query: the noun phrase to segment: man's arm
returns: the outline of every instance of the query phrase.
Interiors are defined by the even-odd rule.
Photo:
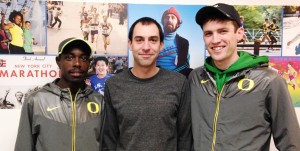
[[[26,17],[26,13],[27,11],[25,7],[24,7],[21,12],[23,17],[22,20],[23,18],[22,23],[22,27],[24,28],[26,20],[25,17]]]
[[[293,43],[297,40],[300,39],[300,33],[296,35],[292,40],[288,41],[287,45],[289,46],[289,45]]]
[[[117,147],[117,143],[119,138],[120,133],[119,135],[118,123],[115,110],[114,110],[110,97],[109,87],[108,87],[106,83],[105,88],[104,96],[105,104],[105,111],[106,116],[104,121],[103,144],[102,151],[115,151]]]
[[[32,114],[33,109],[33,105],[28,102],[28,99],[29,101],[31,97],[28,97],[24,102],[22,107],[21,114],[18,131],[17,137],[15,145],[15,151],[33,151],[35,150],[36,138],[32,131],[32,124],[33,112]]]
[[[293,75],[296,80],[297,75],[297,71],[293,68]]]
[[[178,51],[178,61],[176,69],[174,71],[178,72],[186,76],[187,78],[192,69],[190,67],[189,58],[190,60],[189,49],[189,41],[186,39],[178,35],[176,35],[176,39]]]
[[[111,24],[109,23],[108,22],[109,29],[109,31],[110,29],[109,34],[111,33],[113,28]]]
[[[10,91],[9,89],[5,91],[7,92],[6,93],[3,100],[3,104],[6,108],[7,103],[7,99],[6,101],[8,95]]]
[[[190,87],[188,82],[187,79],[186,79],[182,88],[181,96],[180,100],[180,104],[178,109],[177,124],[178,142],[177,146],[178,146],[177,150],[180,151],[190,151],[191,149],[192,143],[191,124],[191,104]]]
[[[1,29],[4,29],[5,25],[4,21],[5,17],[5,13],[1,12]]]
[[[300,142],[299,144],[300,136],[300,130],[296,115],[292,101],[291,97],[287,88],[287,85],[285,81],[281,76],[277,76],[271,83],[270,85],[270,89],[268,97],[268,105],[269,103],[268,109],[270,113],[271,117],[271,125],[272,133],[275,145],[279,151],[300,151]]]
[[[7,30],[13,27],[13,24],[11,23],[6,24],[4,23],[5,15],[4,13],[1,13],[1,26],[3,30]]]

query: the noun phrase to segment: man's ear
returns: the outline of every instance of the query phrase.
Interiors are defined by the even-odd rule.
[[[60,63],[59,63],[61,58],[59,57],[61,56],[57,56],[56,59],[56,63],[58,66],[60,70]]]
[[[164,41],[160,42],[160,53],[164,48],[164,42],[162,42]]]
[[[238,41],[242,40],[244,35],[244,28],[243,27],[239,27],[237,30],[237,37]]]
[[[132,50],[132,42],[129,38],[128,41],[128,46],[130,50],[131,52]]]

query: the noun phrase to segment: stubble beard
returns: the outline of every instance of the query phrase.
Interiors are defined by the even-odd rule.
[[[166,25],[162,28],[164,29],[164,33],[168,33],[166,34],[174,32],[177,30],[173,28],[175,27]]]

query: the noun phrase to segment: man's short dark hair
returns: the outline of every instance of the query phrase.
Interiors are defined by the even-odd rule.
[[[98,61],[104,61],[107,67],[109,62],[108,59],[105,57],[101,57],[103,56],[95,58],[93,63],[92,66],[93,71],[97,71],[96,70],[95,68]]]
[[[98,57],[94,59],[94,67],[95,67],[98,61],[104,61],[107,66],[108,64],[108,59],[105,57]]]
[[[148,17],[143,17],[139,19],[134,22],[131,26],[129,31],[128,38],[131,42],[132,40],[133,32],[135,27],[137,23],[142,23],[142,25],[148,25],[152,23],[154,23],[157,27],[159,31],[160,41],[161,42],[163,41],[164,37],[164,35],[162,29],[160,25],[157,21],[152,18]]]

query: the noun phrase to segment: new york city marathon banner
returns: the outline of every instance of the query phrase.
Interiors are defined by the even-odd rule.
[[[59,77],[59,70],[57,66],[53,60],[55,60],[55,56],[36,56],[30,55],[32,56],[0,56],[0,81],[1,85],[0,89],[1,109],[20,109],[22,105],[24,98],[30,93],[38,89],[47,82],[51,82],[55,78]]]

